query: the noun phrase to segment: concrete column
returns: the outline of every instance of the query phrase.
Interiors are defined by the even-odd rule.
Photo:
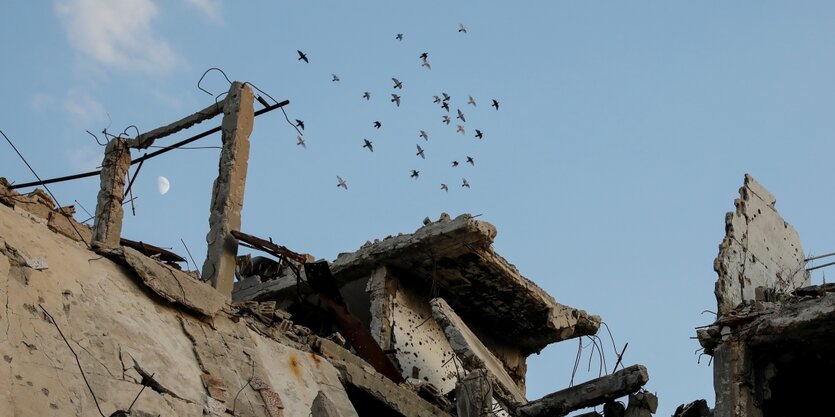
[[[95,216],[94,229],[91,246],[103,248],[115,248],[120,246],[120,237],[122,228],[123,212],[122,204],[125,190],[125,180],[131,161],[130,150],[125,139],[115,138],[107,144],[100,177],[100,190],[98,194]]]
[[[752,355],[749,347],[742,342],[733,340],[726,340],[714,350],[714,388],[716,397],[714,413],[714,417],[762,417],[762,411],[756,403],[754,393],[755,381],[752,365]]]
[[[230,233],[231,230],[240,230],[250,145],[249,138],[253,128],[254,112],[254,96],[250,86],[235,81],[230,88],[224,107],[224,115],[222,123],[222,140],[223,146],[219,163],[219,174],[214,183],[212,197],[209,222],[210,230],[207,235],[208,251],[202,271],[202,278],[210,281],[219,292],[230,297],[233,288],[237,249],[237,242]]]

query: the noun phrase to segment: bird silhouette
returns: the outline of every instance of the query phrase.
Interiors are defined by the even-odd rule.
[[[473,97],[471,96],[470,95],[467,104],[470,104],[474,106],[475,107],[477,106],[475,101]]]
[[[497,111],[499,108],[499,103],[496,99],[492,99],[492,106],[496,108]]]
[[[460,109],[457,109],[457,114],[456,118],[457,118],[463,121],[461,122],[466,122],[465,117],[463,113]]]
[[[447,93],[443,92],[442,91],[443,101],[448,101],[452,98]]]
[[[295,119],[296,123],[295,126],[301,128],[299,129],[303,130],[305,129],[304,125],[304,121],[303,121],[299,119]]]
[[[347,181],[344,180],[344,179],[337,175],[336,177],[338,181],[337,187],[341,187],[347,190]]]
[[[403,39],[403,33],[398,33],[396,34],[396,38],[398,41],[402,41]]]
[[[416,155],[422,157],[420,158],[425,159],[424,150],[418,143],[417,147],[417,151]]]
[[[479,139],[481,139],[483,138],[483,134],[482,133],[479,129],[475,129],[475,137]]]
[[[448,103],[449,102],[444,101],[441,106],[443,108],[448,112],[450,111],[450,109]]]
[[[427,69],[431,70],[431,65],[428,61],[424,61],[421,65],[422,67],[426,67]]]
[[[459,27],[458,32],[460,32],[467,33],[467,29],[465,27],[462,23],[459,23]]]
[[[368,148],[369,150],[369,151],[373,152],[373,145],[371,141],[367,139],[363,139],[364,143],[363,148]]]
[[[366,91],[365,90],[362,97],[366,99],[366,100],[370,100],[371,96],[370,92]]]
[[[447,185],[442,183],[441,185],[441,189],[447,192],[449,191],[449,190]]]
[[[428,58],[428,52],[424,52],[418,57],[420,58],[425,62]]]
[[[306,54],[299,50],[297,50],[298,56],[299,54],[298,60],[302,60],[307,63],[309,63],[309,61],[306,55]]]
[[[420,130],[420,134],[419,136],[425,140],[428,141],[428,134],[424,130]]]
[[[456,167],[460,164],[459,163],[458,161],[452,161],[452,167]]]
[[[400,96],[396,94],[392,94],[391,93],[392,97],[391,101],[395,103],[398,108],[400,104]]]
[[[456,131],[462,134],[463,135],[465,134],[465,130],[463,126],[461,125],[457,125],[457,127]]]
[[[300,146],[306,149],[306,144],[304,140],[301,136],[297,136],[297,146]]]
[[[417,179],[418,179],[419,175],[419,171],[417,170],[411,170],[410,178],[411,177]]]
[[[466,158],[466,162],[469,163],[474,166],[474,160],[471,156],[467,156]]]
[[[467,178],[462,178],[462,187],[470,188],[470,184],[469,183],[466,179]]]
[[[440,103],[441,101],[440,97],[436,95],[432,97],[435,99],[433,99],[433,103]]]
[[[381,122],[377,121],[376,120],[373,124],[375,128],[379,129],[381,126]]]
[[[447,115],[443,115],[442,118],[442,122],[448,125],[451,123],[451,119]]]
[[[392,88],[398,88],[402,90],[402,82],[395,78],[390,78],[392,79],[394,83],[394,87]]]
[[[335,82],[340,81],[340,79],[338,75],[334,74],[332,74],[332,81]]]

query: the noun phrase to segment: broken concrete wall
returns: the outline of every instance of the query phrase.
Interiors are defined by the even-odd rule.
[[[778,292],[787,292],[810,284],[809,274],[805,269],[804,255],[798,234],[779,214],[775,209],[776,200],[765,188],[754,180],[750,175],[746,174],[743,186],[739,190],[740,196],[735,202],[736,211],[727,213],[725,221],[726,234],[720,246],[718,255],[714,263],[714,268],[719,276],[716,285],[715,293],[718,305],[719,315],[725,314],[744,301],[752,301],[756,299],[757,287]]]
[[[431,383],[443,393],[454,391],[458,373],[463,371],[453,358],[454,353],[441,328],[433,317],[431,307],[426,297],[411,288],[400,285],[399,281],[386,267],[376,269],[368,283],[372,307],[371,334],[384,350],[394,351],[395,361],[404,377]]]
[[[322,390],[344,417],[355,416],[334,367],[312,352],[306,343],[295,342],[275,328],[259,328],[251,319],[239,317],[226,305],[209,319],[194,311],[176,298],[153,286],[146,285],[134,270],[88,250],[85,245],[48,230],[44,224],[0,204],[0,297],[6,308],[0,308],[0,327],[5,335],[0,344],[0,415],[25,416],[98,416],[96,400],[105,416],[128,407],[142,388],[143,380],[148,385],[132,408],[136,415],[187,416],[213,415],[262,416],[309,416],[315,395]],[[27,259],[43,258],[46,268],[27,267]],[[183,288],[190,302],[201,302],[188,296],[193,289]],[[90,387],[84,382],[74,351]]]

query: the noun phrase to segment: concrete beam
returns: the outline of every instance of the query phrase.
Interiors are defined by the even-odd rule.
[[[519,415],[526,417],[543,417],[562,416],[572,411],[602,404],[628,394],[638,391],[649,379],[648,373],[645,367],[641,365],[634,365],[616,372],[548,395],[518,408]]]
[[[143,149],[152,145],[156,139],[171,135],[206,120],[211,119],[225,110],[225,100],[221,100],[195,113],[170,124],[139,135],[136,138],[127,140],[128,146],[138,149]]]
[[[233,287],[238,243],[230,232],[241,229],[241,213],[243,205],[250,145],[249,138],[253,128],[254,114],[254,96],[250,86],[234,81],[224,102],[224,117],[222,123],[222,148],[219,165],[219,173],[214,183],[210,210],[207,257],[202,270],[202,279],[209,281],[220,292],[230,298]]]
[[[105,146],[105,153],[100,176],[100,189],[97,199],[93,236],[91,246],[102,248],[119,248],[122,227],[123,213],[122,203],[124,196],[126,175],[130,166],[131,160],[130,150],[126,141],[121,138],[114,138]]]
[[[435,298],[430,301],[433,316],[443,330],[452,348],[468,370],[484,369],[486,374],[493,384],[496,396],[507,405],[515,406],[526,403],[525,395],[519,388],[500,362],[467,326],[449,305],[442,298]]]

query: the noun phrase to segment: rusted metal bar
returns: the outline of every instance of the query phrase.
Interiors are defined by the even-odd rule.
[[[399,383],[405,380],[392,362],[359,319],[348,311],[335,280],[326,261],[312,263],[305,263],[304,267],[308,283],[318,294],[323,305],[332,313],[336,323],[347,340],[354,348],[362,359],[374,367],[376,371],[385,376],[394,382]]]
[[[235,230],[229,232],[237,239],[248,244],[255,249],[263,251],[278,257],[282,257],[287,258],[301,264],[307,263],[307,257],[292,251],[283,246],[277,245],[270,241]]]
[[[130,247],[139,251],[145,255],[150,257],[159,255],[159,260],[166,262],[185,262],[186,260],[180,256],[168,250],[149,244],[139,241],[134,241],[124,238],[120,238],[120,245]]]
[[[193,142],[200,139],[217,132],[221,131],[221,125],[176,143],[143,156],[132,161],[131,165],[139,163]],[[42,185],[96,176],[100,174],[101,170],[87,172],[66,176],[26,183],[10,185],[7,189],[16,189]],[[272,106],[254,112],[254,116],[258,116],[265,113],[275,110],[289,104],[289,100],[285,100]]]

